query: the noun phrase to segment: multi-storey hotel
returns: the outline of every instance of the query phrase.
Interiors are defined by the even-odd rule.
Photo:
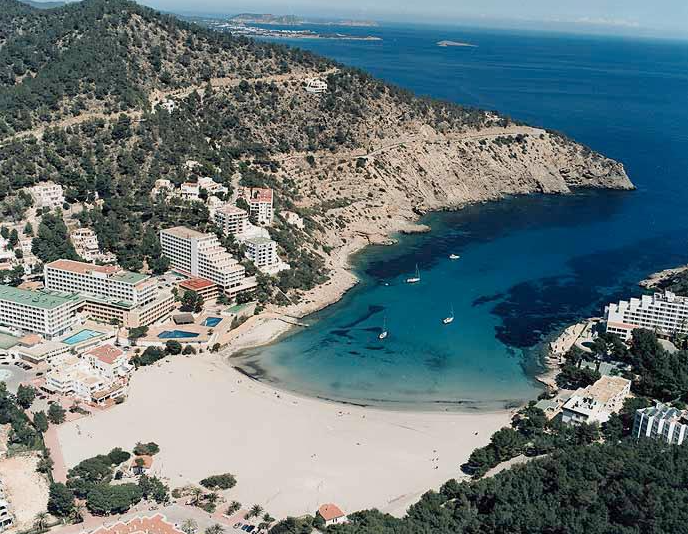
[[[637,438],[644,437],[663,441],[670,444],[682,444],[688,441],[688,411],[683,411],[661,403],[657,403],[655,407],[651,407],[637,410],[635,415],[633,429],[633,436]]]
[[[160,241],[164,255],[170,260],[170,264],[174,269],[187,276],[203,278],[216,284],[231,296],[256,286],[255,278],[246,278],[244,267],[224,249],[215,235],[203,233],[184,227],[176,227],[160,231]]]
[[[84,305],[84,300],[78,295],[66,293],[59,293],[25,290],[9,286],[0,285],[0,325],[16,329],[22,332],[31,332],[38,333],[49,339],[60,336],[72,328],[77,322],[76,312]]]
[[[65,201],[63,194],[63,189],[61,185],[50,182],[43,182],[30,188],[31,194],[35,201],[37,206],[51,208],[60,207]]]
[[[223,233],[235,236],[241,236],[247,231],[249,223],[248,213],[244,210],[233,205],[227,204],[216,211],[214,215],[214,221],[222,228]]]
[[[256,218],[258,224],[265,225],[271,225],[274,213],[273,206],[273,193],[272,189],[266,188],[244,188],[240,193],[249,206],[250,215]]]
[[[664,293],[656,293],[652,295],[645,295],[640,298],[632,298],[628,301],[621,301],[617,303],[612,303],[605,307],[606,332],[617,334],[624,340],[630,339],[633,328],[643,328],[656,330],[661,334],[670,335],[676,333],[688,334],[688,297],[678,296],[668,291]]]
[[[44,271],[44,284],[47,289],[80,293],[86,301],[84,309],[94,319],[104,322],[117,322],[128,328],[148,325],[168,315],[173,310],[174,300],[172,294],[159,294],[155,282],[149,276],[126,271],[117,266],[101,266],[69,260],[57,260],[46,265]]]
[[[257,267],[267,267],[275,265],[279,263],[279,259],[276,250],[276,243],[271,239],[260,237],[247,239],[244,243],[246,247],[246,257],[254,262]]]

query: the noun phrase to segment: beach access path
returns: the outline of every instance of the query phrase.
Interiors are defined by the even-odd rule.
[[[336,502],[347,512],[374,507],[399,516],[428,489],[437,488],[448,479],[461,476],[460,466],[475,448],[487,444],[493,432],[509,422],[511,414],[507,411],[492,413],[401,412],[351,406],[298,396],[277,390],[243,376],[218,355],[201,355],[192,357],[177,356],[150,367],[140,369],[133,375],[129,399],[125,403],[89,418],[59,426],[58,435],[67,468],[93,455],[107,452],[117,445],[129,451],[139,441],[154,441],[162,447],[154,462],[152,472],[167,479],[171,488],[197,482],[206,476],[228,472],[236,474],[238,485],[224,493],[226,500],[237,500],[246,506],[258,503],[275,517],[313,513],[321,503]]]

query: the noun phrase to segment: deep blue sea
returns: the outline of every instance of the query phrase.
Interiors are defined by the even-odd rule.
[[[349,33],[380,35],[382,42],[304,40],[288,42],[364,70],[416,92],[472,106],[495,109],[514,118],[560,131],[623,163],[638,189],[633,192],[583,192],[570,196],[532,196],[473,206],[455,213],[430,214],[423,220],[434,229],[428,235],[402,236],[397,247],[371,247],[356,257],[356,269],[363,282],[338,303],[307,319],[313,325],[269,347],[251,351],[237,362],[246,370],[289,390],[334,399],[393,407],[490,408],[522,402],[537,395],[540,389],[532,377],[538,368],[536,354],[543,339],[580,317],[601,314],[606,302],[641,292],[636,281],[654,271],[688,262],[688,43],[680,42],[430,27],[389,27],[342,30]],[[440,48],[434,43],[444,39],[473,43],[475,48]],[[413,273],[415,264],[420,266],[422,283],[410,286],[402,281]],[[376,338],[385,317],[390,336],[382,342]],[[441,324],[452,305],[457,319],[450,326]],[[462,255],[456,262],[448,259],[450,252]]]

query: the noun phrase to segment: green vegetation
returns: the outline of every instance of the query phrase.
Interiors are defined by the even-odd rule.
[[[51,424],[60,424],[64,422],[66,418],[66,412],[62,406],[58,403],[54,403],[49,406],[48,412],[48,418]]]
[[[48,213],[44,214],[39,225],[37,234],[32,243],[32,251],[35,256],[40,259],[44,264],[61,258],[65,259],[80,260],[69,238],[68,229],[63,221],[60,212],[56,214]]]
[[[57,517],[64,518],[69,517],[74,508],[75,501],[73,492],[65,485],[61,483],[52,483],[49,490],[48,511],[53,515]]]
[[[42,432],[39,427],[43,424],[39,421],[32,421],[24,411],[24,406],[20,404],[19,398],[9,393],[5,382],[0,382],[0,425],[9,424],[10,427],[7,444],[10,453],[31,450],[43,450]],[[35,392],[31,387],[24,389],[23,398],[24,405],[32,403]],[[29,396],[31,402],[28,402]]]
[[[159,446],[155,442],[151,442],[145,443],[140,442],[135,445],[134,451],[133,451],[135,455],[149,455],[151,456],[157,454],[160,450]]]
[[[439,492],[429,492],[409,509],[407,517],[400,519],[372,510],[349,515],[350,524],[329,527],[328,532],[339,534],[406,534],[432,532],[436,533],[573,534],[605,533],[628,534],[643,532],[668,533],[682,532],[688,518],[688,510],[685,506],[685,485],[688,480],[688,448],[649,441],[625,442],[617,445],[601,444],[568,448],[501,473],[493,478],[471,483],[451,480],[444,484]],[[299,531],[276,527],[271,530],[271,534]]]
[[[183,293],[181,298],[181,302],[180,311],[185,312],[190,312],[199,313],[202,311],[204,302],[202,297],[195,291],[188,290]]]
[[[228,473],[224,473],[226,474],[214,475],[206,478],[200,481],[200,484],[204,487],[211,490],[224,490],[232,488],[236,485],[236,479],[233,474]]]

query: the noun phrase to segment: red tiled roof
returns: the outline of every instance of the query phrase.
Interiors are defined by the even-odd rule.
[[[122,350],[110,344],[106,344],[92,349],[86,352],[87,355],[91,355],[97,358],[103,362],[112,365],[118,357],[124,354]]]
[[[252,188],[247,190],[249,198],[253,200],[257,200],[263,202],[271,202],[273,194],[272,189],[266,188]]]
[[[187,280],[182,281],[179,285],[182,288],[194,291],[209,288],[215,286],[214,282],[201,278],[192,278]]]
[[[150,517],[136,517],[126,522],[118,522],[108,527],[102,526],[91,532],[91,534],[134,534],[138,533],[155,534],[184,534],[172,524],[166,521],[166,517],[161,514],[157,514]]]
[[[624,323],[620,323],[611,321],[607,324],[611,326],[624,329],[633,329],[638,328],[638,326],[633,324]]]
[[[142,459],[143,461],[143,467],[147,469],[150,469],[153,463],[153,457],[149,455],[141,455],[133,458],[131,463],[131,467],[137,467],[137,459]]]
[[[331,503],[320,505],[318,511],[319,515],[326,521],[341,517],[345,515],[339,507]]]
[[[29,347],[41,343],[43,339],[40,335],[36,334],[29,334],[24,336],[19,339],[19,343],[24,346]]]

